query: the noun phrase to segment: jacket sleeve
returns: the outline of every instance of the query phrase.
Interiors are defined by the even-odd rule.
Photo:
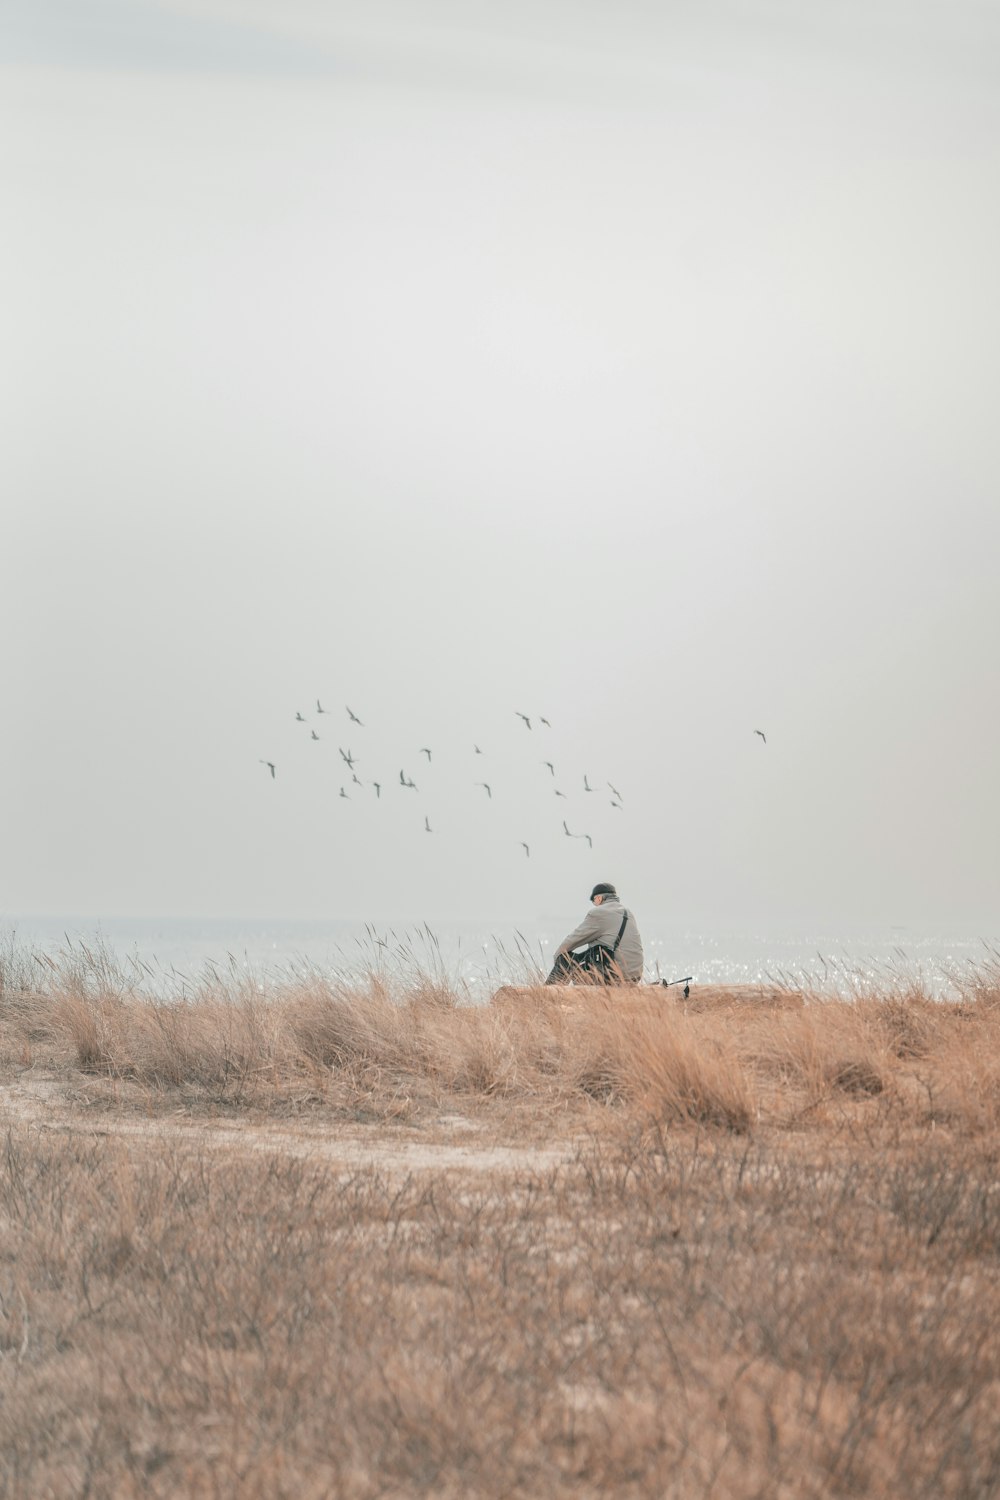
[[[581,946],[594,944],[598,939],[602,930],[602,926],[599,909],[595,908],[587,914],[581,924],[562,941],[557,950],[556,956]]]

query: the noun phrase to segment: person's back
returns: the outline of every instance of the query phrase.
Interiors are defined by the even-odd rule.
[[[581,970],[590,972],[601,971],[606,981],[615,977],[614,969],[608,969],[611,954],[621,978],[630,983],[638,983],[642,977],[644,959],[641,938],[634,914],[623,905],[613,885],[603,883],[594,887],[591,896],[591,908],[580,925],[563,940],[556,952],[554,966],[545,983],[571,982]],[[585,953],[572,953],[585,948]]]
[[[641,981],[644,965],[644,957],[641,936],[633,913],[628,909],[628,916],[615,957],[624,978],[633,983]],[[598,909],[601,919],[607,921],[608,929],[613,928],[608,946],[613,946],[618,937],[623,919],[626,915],[626,908],[618,897],[609,897]],[[602,944],[607,939],[601,938]]]

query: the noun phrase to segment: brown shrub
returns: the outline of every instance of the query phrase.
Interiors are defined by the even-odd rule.
[[[996,1408],[1000,1329],[995,1270],[1000,1220],[991,1153],[922,1141],[907,1149],[831,1151],[821,1136],[808,1156],[763,1140],[647,1129],[593,1141],[557,1172],[495,1173],[472,1182],[433,1172],[394,1178],[382,1170],[331,1171],[328,1162],[264,1151],[242,1155],[152,1138],[144,1151],[112,1140],[11,1129],[0,1164],[0,1491],[12,1495],[270,1497],[478,1496],[599,1497],[884,1497],[943,1500],[993,1493],[1000,1477]]]
[[[856,1011],[861,1021],[895,1057],[906,1059],[924,1057],[938,1045],[948,1025],[950,1006],[931,1000],[919,991],[909,994],[893,993],[882,999],[868,999],[857,1002]]]

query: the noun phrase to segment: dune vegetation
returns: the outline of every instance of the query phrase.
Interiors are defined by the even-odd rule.
[[[412,1496],[985,1497],[1000,1492],[1000,966],[990,954],[947,1002],[930,998],[916,981],[847,997],[692,990],[690,1002],[658,989],[563,996],[528,990],[476,1006],[438,969],[250,976],[234,968],[165,996],[100,947],[39,956],[9,944],[0,951],[0,1496]]]

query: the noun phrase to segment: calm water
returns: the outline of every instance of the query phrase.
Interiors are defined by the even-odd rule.
[[[10,917],[0,920],[0,938],[56,956],[69,944],[92,946],[100,940],[120,958],[140,961],[150,968],[146,986],[155,991],[158,980],[199,977],[209,967],[277,974],[308,966],[345,973],[367,968],[377,961],[404,973],[430,969],[468,987],[472,997],[483,995],[496,983],[524,977],[531,963],[547,970],[564,930],[537,925],[499,930],[485,923],[441,923],[428,928],[415,923],[268,920],[216,921]],[[955,978],[1000,949],[996,934],[896,929],[851,933],[767,933],[748,930],[707,933],[671,929],[643,931],[648,979],[692,976],[696,982],[750,982],[775,978],[817,981],[832,989],[845,990],[854,982],[876,983],[890,977],[919,976],[934,994],[953,993]]]

